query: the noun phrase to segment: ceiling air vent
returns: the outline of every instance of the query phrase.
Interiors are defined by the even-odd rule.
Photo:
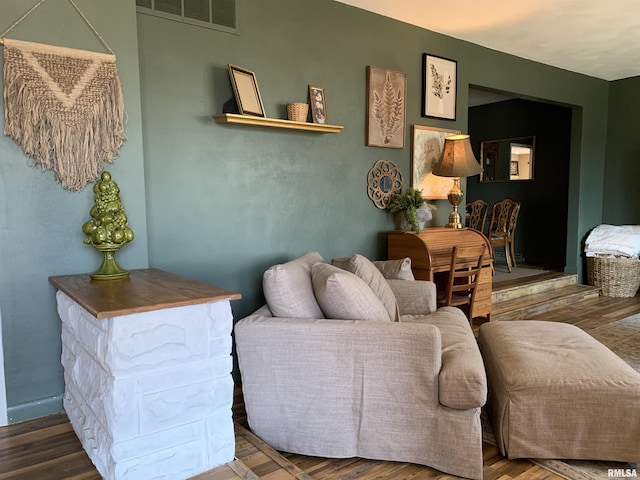
[[[137,10],[140,13],[147,14],[194,25],[226,31],[232,33],[237,33],[237,0],[136,0]]]

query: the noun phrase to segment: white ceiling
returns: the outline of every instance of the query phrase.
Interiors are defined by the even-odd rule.
[[[640,75],[640,0],[459,0],[449,3],[439,0],[335,0],[363,9],[489,48],[571,71],[607,80],[616,80]]]

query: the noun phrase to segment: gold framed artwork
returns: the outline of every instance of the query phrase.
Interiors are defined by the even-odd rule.
[[[406,120],[406,100],[407,82],[405,73],[368,65],[367,70],[367,104],[366,127],[366,145],[390,148],[404,148],[405,144]]]
[[[261,117],[266,117],[264,108],[258,87],[255,73],[249,70],[230,64],[229,63],[228,68],[231,82],[239,112],[241,115],[251,115]]]
[[[447,129],[427,126],[412,125],[411,175],[411,187],[418,190],[422,190],[422,196],[426,199],[447,199],[447,195],[453,185],[453,178],[436,176],[432,174],[433,168],[438,161],[442,152],[445,137],[453,135],[460,134],[460,130]]]
[[[425,53],[423,56],[423,102],[422,117],[434,117],[452,120],[455,120],[456,116],[457,63],[456,61],[431,55]]]

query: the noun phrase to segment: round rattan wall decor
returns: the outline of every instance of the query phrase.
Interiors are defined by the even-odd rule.
[[[368,172],[367,181],[367,189],[368,195],[378,209],[386,209],[390,203],[394,195],[401,194],[403,185],[402,173],[394,162],[386,160],[378,160]]]

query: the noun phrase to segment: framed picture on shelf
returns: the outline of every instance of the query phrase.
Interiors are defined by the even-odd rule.
[[[240,114],[245,115],[251,115],[261,117],[266,117],[257,83],[255,73],[249,70],[230,64],[228,66],[230,78],[235,98],[238,108]]]
[[[312,122],[320,124],[328,124],[326,100],[326,96],[324,88],[316,86],[309,85],[309,94],[311,109]]]
[[[453,186],[453,178],[436,176],[432,172],[434,166],[438,162],[444,146],[444,141],[445,137],[453,135],[460,134],[461,130],[456,130],[425,126],[412,125],[411,175],[411,187],[415,189],[422,190],[422,196],[426,199],[447,199],[447,195]]]
[[[519,162],[517,161],[511,161],[510,164],[510,176],[519,176]]]
[[[366,145],[371,146],[403,149],[405,145],[406,109],[406,99],[407,81],[405,73],[368,65],[367,70],[367,103],[366,126]]]
[[[422,117],[434,117],[446,119],[455,120],[456,116],[457,78],[457,61],[426,54],[423,54],[423,87],[422,92],[423,96]]]

